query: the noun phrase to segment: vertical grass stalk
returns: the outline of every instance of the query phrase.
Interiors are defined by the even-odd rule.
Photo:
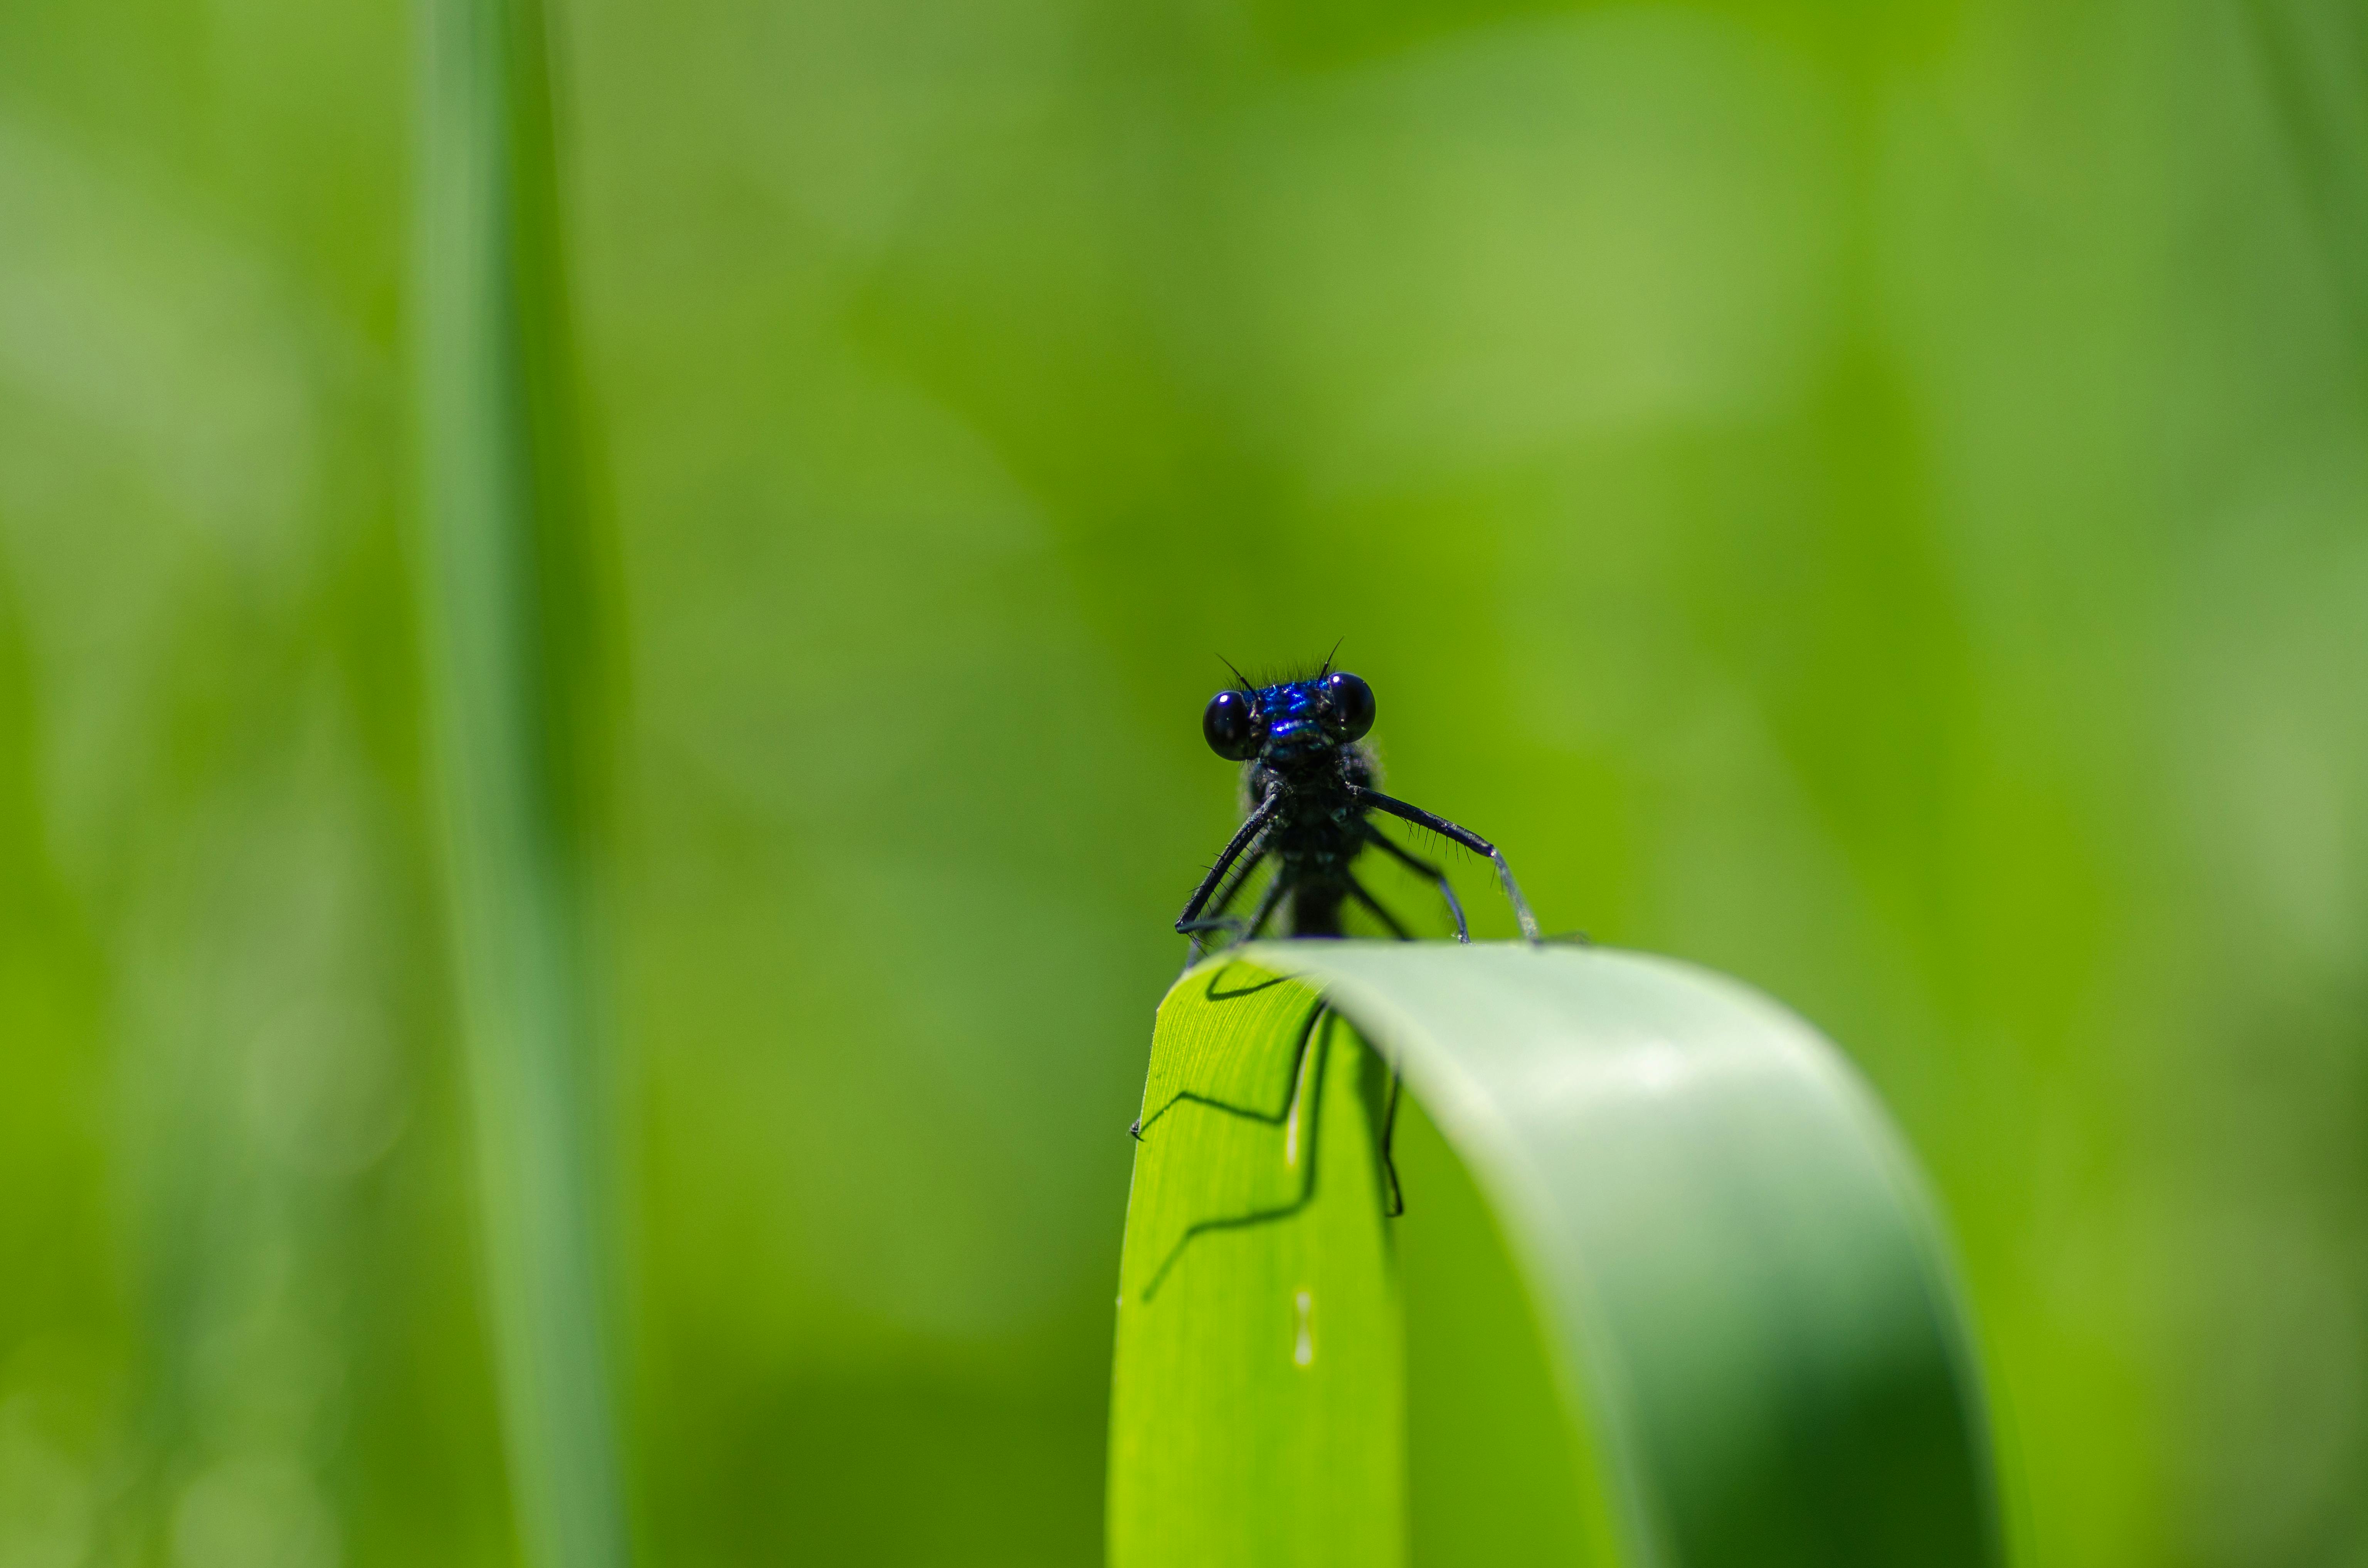
[[[420,207],[415,272],[425,475],[426,632],[450,898],[507,1448],[524,1560],[534,1568],[620,1568],[628,1557],[605,1325],[598,999],[589,942],[599,755],[597,628],[556,218],[552,122],[542,19],[534,0],[421,0]]]

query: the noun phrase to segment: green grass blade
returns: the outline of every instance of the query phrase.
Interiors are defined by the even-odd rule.
[[[1318,1021],[1307,992],[1238,966],[1239,990],[1218,988],[1190,1019],[1172,995],[1161,1017],[1122,1265],[1111,1493],[1114,1564],[1341,1562],[1384,1565],[1400,1560],[1403,1450],[1397,1322],[1373,1126],[1383,1082],[1375,1060],[1335,1017]]]
[[[1113,1564],[1405,1562],[1411,1535],[1422,1564],[1495,1561],[1985,1567],[2000,1552],[1977,1372],[1927,1200],[1901,1143],[1840,1056],[1798,1019],[1741,987],[1672,962],[1595,949],[1336,943],[1259,945],[1186,976],[1159,1012],[1125,1249],[1114,1382],[1110,1529]],[[1423,1109],[1406,1114],[1398,1165],[1409,1214],[1385,1221],[1376,1138],[1390,1057],[1399,1061]],[[1315,1356],[1302,1362],[1288,1334],[1312,1296]],[[1407,1412],[1450,1435],[1406,1431]],[[1411,1530],[1404,1477],[1415,1459]]]
[[[428,646],[450,855],[450,879],[505,1428],[525,1561],[541,1568],[614,1568],[628,1557],[605,1330],[594,1002],[586,945],[595,747],[586,673],[598,668],[586,585],[591,579],[567,357],[541,15],[529,0],[424,0],[421,220],[416,271],[426,472]]]

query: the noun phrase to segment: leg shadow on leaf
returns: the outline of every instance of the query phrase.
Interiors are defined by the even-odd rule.
[[[1316,1193],[1317,1168],[1315,1142],[1324,1078],[1336,1017],[1325,1003],[1316,1003],[1299,1031],[1281,1107],[1271,1111],[1185,1091],[1173,1095],[1139,1125],[1138,1137],[1171,1110],[1188,1104],[1281,1130],[1285,1138],[1284,1162],[1301,1165],[1300,1190],[1288,1201],[1197,1221],[1185,1229],[1144,1286],[1141,1299],[1148,1304],[1191,1244],[1204,1235],[1249,1228],[1291,1218],[1305,1209]],[[1212,981],[1212,999],[1225,999]]]

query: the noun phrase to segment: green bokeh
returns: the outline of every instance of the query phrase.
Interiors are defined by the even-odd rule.
[[[2340,1563],[2368,1551],[2368,30],[2332,0],[1589,8],[1474,4],[590,0],[556,16],[575,271],[620,594],[612,939],[624,1053],[617,1146],[638,1530],[653,1563],[1088,1563],[1097,1557],[1110,1293],[1150,1009],[1181,955],[1164,926],[1227,829],[1233,784],[1193,730],[1220,667],[1341,657],[1375,685],[1392,788],[1504,844],[1546,923],[1725,968],[1798,1007],[1857,1056],[1911,1134],[1951,1208],[1992,1367],[2028,1560],[2053,1568]],[[404,336],[411,19],[387,2],[25,0],[0,27],[0,1562],[314,1567],[507,1562],[510,1552],[424,773]],[[1484,932],[1511,928],[1480,867],[1458,873]]]

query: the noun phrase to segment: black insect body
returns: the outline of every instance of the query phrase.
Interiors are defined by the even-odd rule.
[[[1527,940],[1539,942],[1539,928],[1500,851],[1466,828],[1379,791],[1376,759],[1362,741],[1376,717],[1373,693],[1362,678],[1327,669],[1312,679],[1225,689],[1211,699],[1203,717],[1204,736],[1218,756],[1244,764],[1245,821],[1185,906],[1175,929],[1190,937],[1196,959],[1205,933],[1223,930],[1247,941],[1281,915],[1294,937],[1340,937],[1344,904],[1359,903],[1399,938],[1410,933],[1356,878],[1353,862],[1369,846],[1400,861],[1438,886],[1454,916],[1459,940],[1470,941],[1463,913],[1442,869],[1386,838],[1370,819],[1378,811],[1431,830],[1492,859]],[[1271,858],[1276,873],[1248,917],[1228,914],[1258,866]]]

